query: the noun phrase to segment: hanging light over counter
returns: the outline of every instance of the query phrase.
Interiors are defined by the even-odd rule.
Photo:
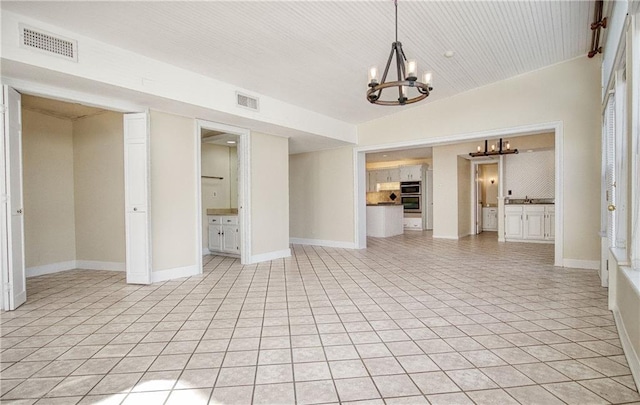
[[[489,151],[488,139],[484,141],[484,152],[480,146],[477,147],[477,151],[468,154],[472,157],[479,157],[495,155],[518,154],[518,149],[511,149],[510,144],[508,140],[503,143],[502,137],[500,138],[498,144],[491,144]]]
[[[424,72],[420,82],[418,79],[418,70],[417,61],[414,59],[407,60],[403,50],[401,42],[398,41],[398,23],[397,0],[394,0],[395,12],[395,40],[392,44],[391,50],[382,78],[380,79],[378,67],[374,66],[369,69],[369,88],[367,92],[367,100],[373,104],[384,105],[402,105],[414,103],[427,98],[433,89],[432,84],[432,72]],[[398,99],[382,99],[382,90],[396,88]],[[395,57],[396,75],[397,81],[387,81],[387,77],[394,58]],[[411,89],[417,89],[418,94],[413,96],[409,96]],[[384,94],[393,93],[393,92],[389,91]]]

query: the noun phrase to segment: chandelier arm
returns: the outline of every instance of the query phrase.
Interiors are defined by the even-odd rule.
[[[404,80],[405,78],[403,74],[402,75],[404,66],[401,62],[399,48],[397,41],[395,44],[396,61],[397,73],[397,79],[395,79],[399,82]],[[401,104],[404,104],[404,99],[406,102],[403,92],[403,86],[398,86],[399,100]],[[401,45],[400,48],[401,50]]]

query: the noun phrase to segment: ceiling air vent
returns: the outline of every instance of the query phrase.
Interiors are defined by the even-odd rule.
[[[21,46],[25,48],[33,49],[51,54],[70,60],[77,61],[77,41],[59,36],[42,30],[37,29],[21,24],[20,27]]]
[[[253,97],[238,92],[236,93],[237,99],[237,105],[244,108],[250,109],[254,111],[259,111],[259,101],[257,98]]]

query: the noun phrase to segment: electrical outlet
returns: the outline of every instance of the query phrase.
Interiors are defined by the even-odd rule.
[[[215,191],[213,191],[213,197],[216,198],[217,196],[217,192]]]

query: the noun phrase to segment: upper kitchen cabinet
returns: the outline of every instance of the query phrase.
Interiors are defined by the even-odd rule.
[[[375,170],[371,171],[372,174],[376,173],[375,174],[376,183],[400,182],[400,168],[391,168],[389,169],[385,169]]]
[[[401,166],[399,171],[400,179],[399,181],[422,181],[422,171],[423,165],[409,165],[407,166]]]

